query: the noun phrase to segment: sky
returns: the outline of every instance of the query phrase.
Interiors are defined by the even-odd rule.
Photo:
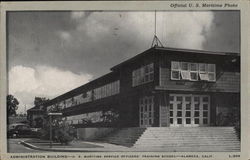
[[[7,45],[9,94],[14,95],[20,103],[18,113],[24,113],[26,109],[33,107],[34,97],[45,97],[51,99],[84,84],[109,72],[111,67],[144,51],[150,48],[154,34],[154,27],[155,13],[148,11],[143,12],[133,11],[110,12],[106,11],[71,11],[59,12],[49,11],[34,12],[9,12],[7,18],[7,28],[8,32],[7,36],[8,46]],[[166,47],[194,49],[225,52],[236,52],[240,53],[240,15],[238,11],[186,11],[178,12],[168,11],[162,12],[158,11],[156,14],[156,33],[162,44]]]

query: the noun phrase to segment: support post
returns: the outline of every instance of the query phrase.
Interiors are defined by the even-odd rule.
[[[52,115],[49,116],[50,126],[50,148],[52,148]]]

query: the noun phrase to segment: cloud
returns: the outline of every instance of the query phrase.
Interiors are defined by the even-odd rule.
[[[206,39],[206,35],[211,33],[210,32],[210,28],[213,22],[213,13],[211,12],[182,12],[174,13],[170,12],[172,13],[168,13],[168,18],[166,21],[166,28],[161,28],[160,31],[163,30],[163,34],[161,38],[166,45],[170,47],[179,47],[184,48],[199,49],[203,49],[203,45]],[[165,29],[166,33],[164,35],[164,31]]]
[[[105,41],[113,41],[110,44],[122,46],[126,44],[131,44],[131,45],[135,44],[139,47],[145,47],[149,48],[149,44],[150,44],[153,38],[154,32],[154,12],[93,12],[87,19],[80,19],[78,25],[76,27],[80,34],[82,33],[87,35],[89,41],[100,42],[97,44],[106,44]],[[211,26],[213,22],[214,17],[212,12],[192,12],[188,11],[186,12],[157,12],[157,21],[156,25],[157,35],[165,46],[172,47],[199,49],[203,49],[203,44],[206,39],[206,34],[209,34]],[[120,38],[121,43],[113,36],[116,36]],[[83,11],[78,13],[84,13]]]
[[[38,66],[34,68],[22,66],[20,65],[11,68],[9,72],[9,93],[14,95],[20,102],[20,107],[19,112],[24,110],[24,105],[27,105],[27,109],[33,106],[34,96],[40,96],[48,98],[53,98],[58,95],[62,94],[83,84],[88,82],[93,76],[89,74],[84,74],[82,73],[78,74],[68,71],[64,71],[56,68],[45,66]]]
[[[14,66],[24,64],[29,66],[42,65],[46,65],[69,70],[73,72],[83,72],[90,73],[96,78],[108,72],[110,68],[117,64],[142,52],[151,47],[154,34],[154,12],[148,11],[142,12],[132,11],[126,12],[92,11],[75,11],[73,12],[32,12],[11,14],[10,19],[9,44],[9,60],[10,68]],[[197,49],[203,49],[208,36],[212,34],[210,28],[214,18],[214,13],[209,11],[184,12],[180,11],[176,12],[158,12],[157,13],[157,35],[165,47],[173,47]],[[215,45],[212,49],[216,49]]]

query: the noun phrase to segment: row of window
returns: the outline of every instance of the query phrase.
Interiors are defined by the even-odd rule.
[[[194,118],[194,124],[200,125],[199,124],[207,125],[208,123],[208,118],[204,118],[200,120],[200,118]],[[177,118],[177,123],[178,125],[185,124],[190,124],[191,126],[191,118],[185,118],[185,122],[183,119],[184,118]],[[173,122],[173,118],[170,118],[170,124],[171,124],[175,123]]]
[[[189,111],[181,112],[183,111],[177,111],[175,112],[170,110],[170,117],[191,117],[192,114],[192,117],[200,117],[201,114],[201,117],[208,117],[208,111],[202,111],[204,112],[196,111],[193,112]]]
[[[47,107],[47,111],[57,111],[66,108],[70,107],[84,103],[99,99],[117,94],[120,92],[120,81],[118,80],[100,87],[93,90],[88,91],[70,98],[53,105]]]
[[[169,98],[170,101],[181,102],[191,102],[193,100],[195,102],[201,102],[199,101],[203,102],[207,102],[209,101],[209,97],[207,96],[197,96],[199,95],[195,96],[174,96],[170,95]]]
[[[94,89],[94,99],[99,99],[110,96],[117,94],[120,92],[120,81],[119,80],[112,83],[110,83],[101,87]]]
[[[216,81],[216,68],[215,64],[198,63],[180,62],[176,61],[172,61],[171,64],[171,79],[174,80],[185,80],[196,81],[200,80],[209,81]]]
[[[115,112],[110,110],[106,111],[100,111],[88,113],[86,113],[78,115],[71,116],[65,117],[63,119],[66,123],[70,125],[73,124],[87,124],[91,123],[106,122],[112,122],[113,119],[118,118],[119,115]],[[111,119],[109,118],[112,117]]]
[[[216,65],[214,64],[200,63],[180,62],[176,61],[172,61],[171,64],[171,80],[185,80],[196,81],[200,80],[209,81],[216,81]],[[151,63],[133,71],[132,74],[132,87],[151,82],[154,80],[154,65],[155,64]]]
[[[146,83],[153,81],[154,77],[154,64],[152,63],[147,65],[146,65],[133,71],[132,74],[132,85],[133,87],[136,86]]]
[[[65,117],[64,120],[65,120],[67,124],[82,124],[86,123],[83,121],[90,121],[92,123],[100,122],[103,121],[102,116],[102,112],[100,111],[98,112],[87,113],[83,114],[77,115]]]

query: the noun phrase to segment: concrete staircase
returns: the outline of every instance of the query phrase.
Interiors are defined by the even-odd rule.
[[[236,135],[236,133],[233,127],[149,127],[144,132],[136,142],[133,147],[135,150],[146,151],[159,151],[180,152],[184,152],[182,151],[189,152],[209,151],[216,152],[227,152],[240,151],[240,142]]]
[[[114,131],[105,136],[98,139],[96,140],[99,141],[113,144],[122,145],[128,147],[130,147],[134,145],[134,144],[141,135],[142,135],[146,128],[132,127],[130,128],[121,128]]]

